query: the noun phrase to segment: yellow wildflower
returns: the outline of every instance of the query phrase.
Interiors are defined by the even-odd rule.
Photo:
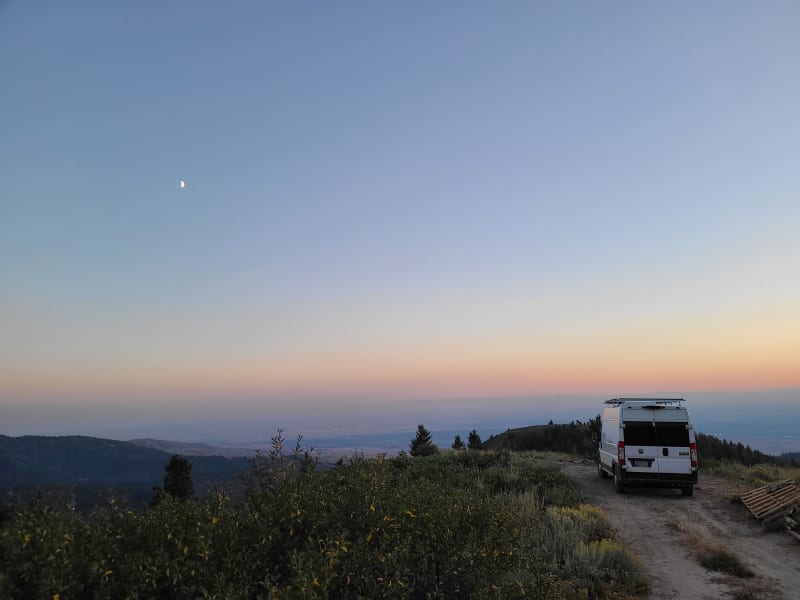
[[[189,548],[188,546],[184,546],[183,548],[183,552],[184,556],[187,556],[189,552]]]

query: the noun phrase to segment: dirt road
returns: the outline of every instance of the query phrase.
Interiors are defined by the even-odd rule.
[[[731,500],[749,488],[721,478],[702,474],[693,498],[683,497],[679,490],[631,489],[625,494],[617,494],[610,480],[599,478],[593,461],[564,463],[563,470],[575,482],[585,501],[603,508],[623,538],[641,559],[649,573],[651,585],[650,600],[671,600],[675,598],[705,600],[740,598],[755,598],[771,600],[792,600],[800,598],[800,544],[783,531],[767,532],[748,512],[744,506]],[[707,570],[699,564],[696,553],[697,544],[709,544],[724,548],[736,556],[756,574],[751,578],[741,578]]]

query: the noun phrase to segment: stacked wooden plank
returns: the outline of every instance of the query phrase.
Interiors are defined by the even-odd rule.
[[[769,523],[777,519],[782,519],[789,533],[800,542],[800,489],[794,480],[785,480],[780,482],[766,485],[741,495],[741,500],[754,516],[764,524]]]
[[[800,507],[796,504],[792,511],[784,517],[785,524],[790,535],[791,535],[798,541],[800,541]]]

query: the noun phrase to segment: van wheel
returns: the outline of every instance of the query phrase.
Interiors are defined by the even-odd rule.
[[[598,459],[597,463],[597,467],[598,473],[601,479],[607,479],[608,477],[608,473],[604,470],[600,461]]]
[[[692,497],[693,495],[694,490],[693,486],[687,486],[681,488],[682,494],[683,496]]]
[[[621,494],[625,492],[625,486],[621,479],[619,475],[618,467],[614,469],[614,485],[616,492]]]

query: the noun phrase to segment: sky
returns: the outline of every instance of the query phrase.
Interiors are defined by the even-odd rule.
[[[0,428],[9,433],[48,431],[68,417],[76,433],[87,420],[112,424],[131,419],[144,424],[199,419],[349,415],[431,405],[456,417],[471,399],[526,398],[556,406],[559,398],[604,398],[636,393],[732,393],[752,399],[765,391],[800,391],[800,68],[800,6],[796,2],[612,3],[137,2],[102,3],[0,2]]]

